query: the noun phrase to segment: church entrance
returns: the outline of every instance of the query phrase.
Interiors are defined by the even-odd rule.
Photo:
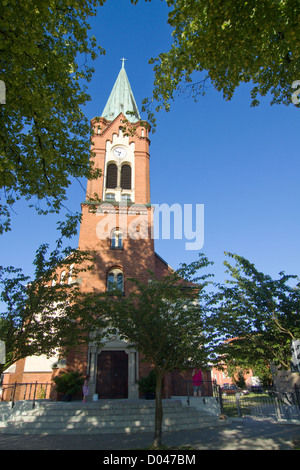
[[[98,355],[97,368],[97,377],[96,392],[98,395],[99,399],[110,398],[114,399],[123,398],[128,398],[128,356],[125,351],[103,351]]]

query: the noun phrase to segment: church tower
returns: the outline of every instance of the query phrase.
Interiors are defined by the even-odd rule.
[[[88,181],[87,186],[86,199],[82,204],[82,218],[79,237],[79,249],[92,250],[97,254],[93,270],[81,273],[79,282],[83,292],[105,292],[115,285],[127,296],[132,286],[127,279],[134,278],[147,283],[150,271],[160,278],[168,269],[168,265],[155,253],[152,227],[153,211],[150,200],[149,154],[149,125],[141,120],[126,72],[123,58],[121,69],[101,116],[91,120],[93,132],[91,147],[95,167],[100,169],[102,174],[99,179]],[[5,371],[4,384],[17,383],[49,383],[60,370],[77,370],[84,374],[90,374],[90,396],[97,393],[99,398],[137,398],[139,394],[137,380],[148,373],[151,366],[141,361],[140,354],[116,336],[107,338],[105,344],[100,347],[92,342],[73,351],[64,359],[58,362],[59,369],[53,369],[53,365],[57,365],[58,357],[34,356],[21,359]],[[67,271],[56,272],[61,283]]]
[[[140,120],[140,115],[130,85],[123,62],[123,64],[101,117],[95,117],[91,122],[94,131],[91,148],[95,167],[101,169],[102,175],[99,179],[88,181],[87,187],[86,200],[82,205],[82,220],[79,239],[79,248],[93,250],[99,253],[99,271],[86,278],[87,288],[94,287],[103,291],[111,280],[110,271],[115,267],[123,272],[123,287],[126,294],[126,277],[140,277],[148,269],[155,271],[154,248],[151,223],[152,219],[152,210],[150,201],[149,150],[149,126]],[[102,203],[91,203],[90,199],[96,194]],[[106,276],[102,276],[103,268]]]
[[[91,120],[94,132],[91,147],[95,167],[101,169],[102,175],[99,179],[88,181],[86,199],[82,206],[82,219],[79,240],[79,249],[95,250],[96,254],[95,269],[84,274],[81,287],[84,292],[97,291],[102,292],[107,291],[114,285],[127,295],[131,287],[128,278],[137,278],[146,283],[149,277],[149,270],[160,276],[169,266],[155,253],[152,232],[152,209],[150,201],[149,148],[149,125],[141,120],[124,65],[123,59],[122,67],[101,116]],[[102,349],[90,343],[87,358],[87,368],[91,381],[91,393],[96,393],[101,398],[134,398],[139,396],[136,382],[140,374],[139,351],[128,349],[126,344],[116,338],[110,338]],[[90,202],[96,193],[101,202]]]

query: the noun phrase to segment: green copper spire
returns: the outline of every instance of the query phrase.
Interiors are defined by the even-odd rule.
[[[130,122],[135,122],[141,119],[127,75],[125,70],[124,63],[126,59],[122,59],[122,67],[115,83],[105,107],[101,116],[110,121],[114,120],[118,115],[122,112]],[[126,114],[128,111],[135,114]]]

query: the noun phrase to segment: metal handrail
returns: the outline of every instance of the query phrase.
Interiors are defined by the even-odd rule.
[[[18,388],[19,388],[21,397],[22,396],[22,392],[21,388],[24,387],[23,400],[27,401],[28,400],[32,400],[33,402],[32,406],[34,409],[36,400],[43,399],[43,397],[37,397],[38,388],[39,386],[41,391],[42,389],[46,398],[48,386],[52,387],[50,382],[39,382],[35,381],[37,382],[33,382],[21,383],[16,382],[13,384],[8,384],[0,387],[0,400],[5,401],[12,402],[12,407],[14,407],[16,394]],[[29,390],[29,393],[26,392]]]

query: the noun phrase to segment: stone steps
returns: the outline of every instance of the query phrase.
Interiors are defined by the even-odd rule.
[[[9,408],[7,403],[0,403],[0,425],[4,433],[18,434],[61,434],[65,433],[74,434],[128,433],[137,432],[153,432],[155,421],[155,401],[141,400],[107,401],[103,400],[88,403],[74,402],[67,403],[41,401],[36,402],[34,409],[31,401],[16,402],[14,408]],[[227,423],[217,418],[198,411],[192,407],[184,407],[180,401],[172,400],[163,400],[163,432],[198,429],[206,427],[223,425]]]

